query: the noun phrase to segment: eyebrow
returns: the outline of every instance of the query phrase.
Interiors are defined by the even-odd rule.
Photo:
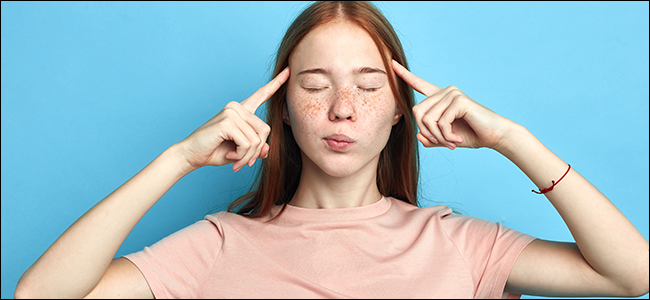
[[[353,71],[353,74],[357,74],[378,73],[382,73],[386,75],[385,71],[377,68],[367,67],[362,67]],[[310,74],[322,74],[327,75],[331,74],[331,71],[321,68],[313,68],[315,69],[310,69],[304,70],[298,73],[297,75]]]

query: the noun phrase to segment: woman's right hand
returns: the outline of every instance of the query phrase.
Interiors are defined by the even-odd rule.
[[[233,162],[233,170],[237,171],[247,164],[252,166],[256,159],[266,157],[270,147],[265,142],[270,132],[270,127],[254,114],[257,108],[275,93],[290,77],[288,67],[271,81],[242,102],[231,102],[220,112],[184,139],[170,147],[134,176],[84,214],[65,231],[36,262],[27,269],[18,282],[15,294],[19,298],[61,298],[104,297],[113,298],[124,295],[128,298],[143,297],[153,297],[145,279],[136,267],[123,258],[114,259],[116,253],[131,230],[153,205],[183,176],[197,168],[208,165],[220,166]]]
[[[265,142],[270,132],[270,126],[255,115],[256,109],[275,93],[287,80],[290,75],[288,66],[268,83],[242,102],[230,102],[216,115],[179,143],[181,152],[192,170],[208,165],[218,166],[233,163],[232,169],[236,172],[246,165],[252,166],[257,158],[266,158],[270,146]]]

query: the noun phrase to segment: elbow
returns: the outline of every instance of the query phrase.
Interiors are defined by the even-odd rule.
[[[14,292],[14,298],[17,299],[32,299],[37,297],[31,296],[30,295],[29,290],[25,285],[23,278],[21,278],[18,283]]]
[[[633,287],[629,289],[629,296],[632,297],[640,297],[649,293],[649,284],[648,269],[646,268],[645,276],[641,278],[639,282]]]
[[[14,293],[14,299],[33,299],[36,297],[31,297],[22,290],[17,288]]]
[[[23,292],[17,288],[16,289],[14,293],[14,299],[25,299],[29,297],[24,296],[24,292]]]
[[[632,280],[628,279],[628,281],[624,283],[617,283],[611,282],[611,285],[603,295],[611,297],[618,297],[633,298],[640,297],[648,293],[648,285],[647,281],[644,283],[636,280]],[[596,296],[595,294],[591,296]]]
[[[39,288],[33,284],[34,282],[24,274],[19,280],[17,284],[16,288],[14,292],[14,299],[28,299],[43,298],[47,296],[39,292]]]
[[[625,297],[640,297],[646,295],[649,291],[648,284],[646,281],[646,283],[642,285],[638,285],[637,287],[629,288],[628,288],[622,296]]]
[[[649,293],[650,277],[650,271],[648,268],[650,255],[650,248],[645,252],[645,256],[641,260],[640,266],[639,270],[641,270],[640,274],[637,278],[636,284],[634,288],[631,292],[633,292],[633,296],[636,297],[642,296]]]
[[[14,299],[25,299],[48,298],[52,298],[52,296],[43,293],[43,287],[33,284],[37,282],[35,282],[29,278],[25,278],[27,277],[24,273],[23,276],[19,280],[17,284],[16,288],[14,292]]]
[[[623,296],[628,297],[639,297],[648,294],[649,290],[649,278],[648,261],[648,257],[646,254],[645,262],[641,263],[637,270],[638,270],[637,275],[629,279],[626,283]]]

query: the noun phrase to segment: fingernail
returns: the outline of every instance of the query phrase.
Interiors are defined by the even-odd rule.
[[[437,144],[438,144],[438,140],[433,137],[430,137],[428,138],[432,143]]]

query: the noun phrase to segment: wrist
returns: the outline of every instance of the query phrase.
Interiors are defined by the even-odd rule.
[[[182,177],[197,169],[197,168],[188,161],[186,156],[183,151],[185,149],[181,143],[176,143],[168,148],[161,154],[159,158],[164,160],[171,166],[173,166],[174,172],[181,177]]]
[[[537,139],[524,127],[512,121],[508,120],[504,135],[497,145],[494,146],[493,149],[511,160],[513,160],[517,154],[523,150],[522,147],[525,147],[526,145],[530,145],[530,142]]]

